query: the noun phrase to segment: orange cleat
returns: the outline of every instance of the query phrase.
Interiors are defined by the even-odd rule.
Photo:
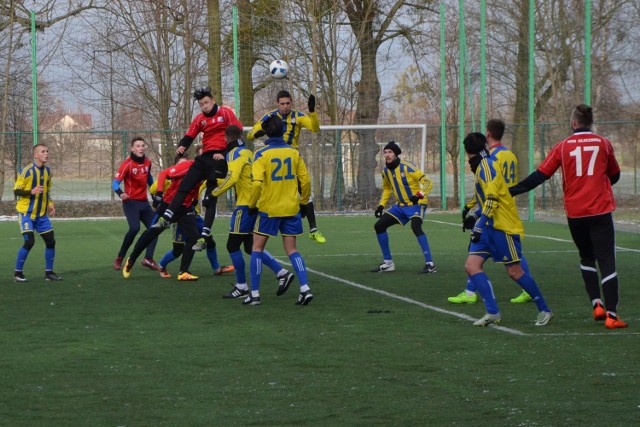
[[[597,302],[596,303],[593,309],[593,316],[595,321],[601,321],[606,319],[606,313],[605,309],[601,303]]]
[[[226,273],[230,273],[235,271],[235,269],[233,265],[229,266],[222,266],[217,270],[214,271],[214,274],[218,276],[223,274]]]
[[[605,325],[606,328],[609,329],[625,328],[628,327],[628,324],[620,319],[609,314],[609,315],[606,316]]]

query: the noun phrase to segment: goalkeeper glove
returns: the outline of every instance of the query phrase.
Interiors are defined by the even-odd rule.
[[[475,213],[463,219],[463,227],[462,225],[463,232],[466,230],[471,230],[473,229],[478,218],[476,214]]]
[[[384,206],[380,205],[379,205],[376,209],[374,214],[376,218],[381,218],[382,214],[383,216]]]
[[[419,191],[410,197],[410,202],[414,204],[414,205],[418,203],[419,201],[420,200],[424,198],[424,194],[421,192]]]
[[[162,202],[163,200],[163,192],[156,192],[152,199],[152,205],[155,210]]]
[[[311,94],[308,99],[308,109],[310,113],[314,112],[315,110],[316,101],[315,96]]]
[[[307,205],[299,204],[300,210],[301,218],[305,218],[307,215]]]
[[[477,243],[480,241],[481,237],[483,231],[482,228],[474,227],[471,236],[471,242],[473,243]]]
[[[466,219],[467,215],[469,212],[471,208],[465,206],[462,211],[462,220],[464,221]]]
[[[262,130],[257,130],[253,135],[254,138],[259,138],[265,135],[266,133]]]

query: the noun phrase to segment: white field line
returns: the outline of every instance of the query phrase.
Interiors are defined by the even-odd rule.
[[[573,243],[572,240],[557,238],[546,236],[527,234],[525,234],[525,237],[543,239],[560,242],[567,243]],[[460,227],[460,224],[426,219],[425,222],[430,222],[448,225],[453,226]],[[616,249],[622,251],[636,252],[640,253],[640,249],[620,247],[621,246],[616,246]]]

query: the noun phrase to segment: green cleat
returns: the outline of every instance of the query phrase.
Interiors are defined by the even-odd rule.
[[[531,302],[532,300],[531,296],[525,291],[523,290],[521,294],[518,296],[509,300],[512,303],[524,303]]]
[[[466,291],[462,292],[456,296],[450,297],[448,297],[448,301],[455,304],[475,304],[477,301],[477,294],[474,293],[474,294],[470,296],[466,294]]]
[[[310,233],[309,236],[310,239],[316,241],[316,242],[321,244],[326,243],[326,239],[320,231],[316,230],[316,231]]]

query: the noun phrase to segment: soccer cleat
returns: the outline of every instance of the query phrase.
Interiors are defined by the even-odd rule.
[[[178,281],[196,281],[200,278],[199,277],[191,274],[191,273],[188,272],[178,273]]]
[[[206,249],[207,245],[206,239],[202,237],[200,237],[192,247],[192,250],[195,251],[201,251],[205,249]]]
[[[610,314],[607,314],[605,322],[605,326],[607,329],[611,329],[624,328],[628,327],[628,324],[620,319]]]
[[[248,294],[241,304],[246,305],[260,305],[261,303],[261,301],[260,296],[255,297],[249,294]]]
[[[593,316],[595,321],[601,321],[606,319],[606,311],[602,304],[598,302],[597,302],[593,308]]]
[[[161,267],[152,259],[146,258],[145,257],[141,263],[141,265],[155,271],[160,271],[161,269]]]
[[[133,264],[130,264],[129,262],[129,258],[127,258],[127,260],[122,270],[122,274],[125,279],[128,279],[131,275]]]
[[[221,266],[220,268],[214,271],[215,276],[219,276],[226,273],[230,273],[235,271],[235,267],[233,266]]]
[[[28,280],[24,275],[22,271],[16,271],[14,274],[14,281],[17,282],[27,282]]]
[[[157,222],[153,224],[150,228],[159,229],[164,229],[162,230],[169,228],[171,222],[163,217],[160,217]]]
[[[278,283],[277,296],[280,296],[284,294],[288,289],[290,285],[293,281],[295,277],[295,275],[290,272],[287,272],[282,275],[278,277],[277,276]]]
[[[162,278],[170,278],[173,276],[165,269],[167,268],[161,268],[159,273]]]
[[[455,304],[475,304],[477,301],[477,294],[469,295],[464,291],[462,292],[456,296],[450,297],[448,297],[448,301]]]
[[[531,296],[525,291],[523,290],[521,294],[514,298],[510,299],[511,304],[512,303],[524,303],[531,302],[532,300]]]
[[[113,268],[116,270],[120,270],[123,261],[123,257],[119,256],[114,260]]]
[[[238,287],[234,286],[233,290],[232,290],[228,293],[223,295],[222,299],[235,299],[239,298],[246,297],[249,295],[249,291],[240,289]]]
[[[326,239],[320,231],[316,230],[315,232],[311,232],[308,237],[312,240],[316,241],[316,242],[321,244],[326,243]]]
[[[544,326],[548,325],[551,320],[554,316],[552,312],[548,311],[541,311],[540,313],[539,311],[535,324],[535,326]]]
[[[421,273],[430,274],[438,272],[433,262],[427,262],[420,272]]]
[[[475,326],[486,326],[493,323],[497,324],[498,323],[502,320],[502,316],[500,312],[494,314],[487,313],[481,318],[472,324]]]
[[[393,262],[394,261],[386,262],[386,261],[381,264],[375,269],[371,270],[371,272],[391,272],[395,271],[395,266]]]
[[[300,293],[297,300],[295,304],[298,305],[308,305],[314,297],[312,293],[310,291],[306,291]]]
[[[47,271],[49,272],[45,272],[45,281],[61,281],[62,279],[62,277],[57,275],[57,274],[52,271]]]

